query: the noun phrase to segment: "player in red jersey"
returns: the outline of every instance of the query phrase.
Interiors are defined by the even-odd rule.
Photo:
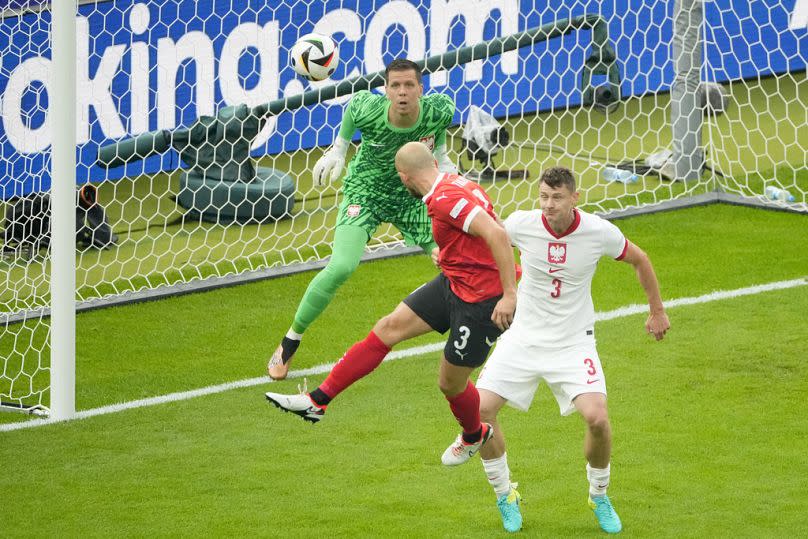
[[[311,422],[319,422],[331,400],[356,381],[373,371],[396,344],[432,331],[449,332],[440,366],[439,385],[463,431],[443,454],[442,462],[447,465],[461,464],[471,458],[493,434],[492,425],[481,423],[479,411],[479,393],[469,377],[473,370],[483,364],[494,342],[511,325],[516,305],[516,280],[514,256],[507,233],[498,221],[490,199],[480,186],[458,175],[440,173],[433,157],[426,146],[417,141],[405,144],[396,154],[395,164],[404,185],[412,195],[423,199],[432,220],[433,236],[440,250],[437,259],[441,272],[436,278],[415,290],[388,315],[379,320],[367,337],[350,348],[319,387],[311,392],[294,395],[266,393],[267,399],[281,410],[292,412]]]

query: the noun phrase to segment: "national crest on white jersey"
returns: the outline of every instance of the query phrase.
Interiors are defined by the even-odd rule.
[[[547,258],[548,262],[556,264],[562,264],[566,262],[566,243],[560,242],[550,242],[548,245],[548,254]]]

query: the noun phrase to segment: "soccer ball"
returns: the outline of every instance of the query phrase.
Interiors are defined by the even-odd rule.
[[[339,59],[337,46],[331,38],[321,34],[311,33],[300,37],[291,50],[291,61],[294,71],[308,80],[321,81],[331,76],[339,63]]]

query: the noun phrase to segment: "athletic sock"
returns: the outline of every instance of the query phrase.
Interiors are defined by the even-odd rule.
[[[322,271],[314,277],[299,304],[292,326],[293,331],[300,334],[304,333],[309,326],[325,309],[333,299],[336,292],[336,286],[332,286],[329,282],[329,275]]]
[[[309,394],[310,399],[317,405],[321,407],[327,406],[331,402],[331,397],[330,397],[318,387],[311,392]]]
[[[321,391],[331,399],[335,397],[355,382],[373,371],[384,359],[390,349],[372,330],[365,339],[353,345],[333,368],[327,377],[317,389]]]
[[[587,477],[590,485],[589,490],[590,497],[600,496],[605,495],[610,481],[610,464],[605,468],[593,468],[587,463],[586,467]]]
[[[507,461],[507,454],[505,453],[500,457],[488,460],[482,460],[483,467],[489,483],[493,488],[497,498],[510,493],[510,473]]]
[[[327,307],[333,299],[338,289],[350,276],[355,270],[359,263],[364,252],[368,237],[368,233],[361,227],[354,225],[338,225],[335,230],[331,257],[327,266],[316,275],[309,284],[299,305],[293,321],[292,328],[296,333],[304,333],[307,329],[320,315]]]
[[[463,442],[467,444],[473,444],[478,442],[482,437],[482,424],[477,431],[470,433],[463,432],[462,435]]]
[[[479,407],[480,400],[478,391],[472,382],[468,381],[467,385],[464,391],[454,396],[445,398],[449,403],[451,411],[461,426],[463,431],[464,439],[472,443],[479,441],[481,435],[482,424],[480,420]]]
[[[281,357],[284,364],[288,362],[291,357],[293,356],[300,344],[301,340],[295,340],[286,336],[284,336],[281,343]]]
[[[286,335],[287,338],[292,340],[296,340],[298,341],[302,340],[303,334],[301,333],[296,332],[291,326]]]

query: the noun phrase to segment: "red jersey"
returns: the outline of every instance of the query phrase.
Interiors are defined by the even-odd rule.
[[[423,198],[432,221],[433,238],[440,249],[440,267],[445,276],[449,279],[451,288],[456,295],[466,302],[475,303],[503,294],[498,268],[486,241],[480,237],[475,237],[468,233],[469,227],[475,216],[483,210],[496,220],[491,200],[479,185],[456,174],[440,174],[432,188]]]

